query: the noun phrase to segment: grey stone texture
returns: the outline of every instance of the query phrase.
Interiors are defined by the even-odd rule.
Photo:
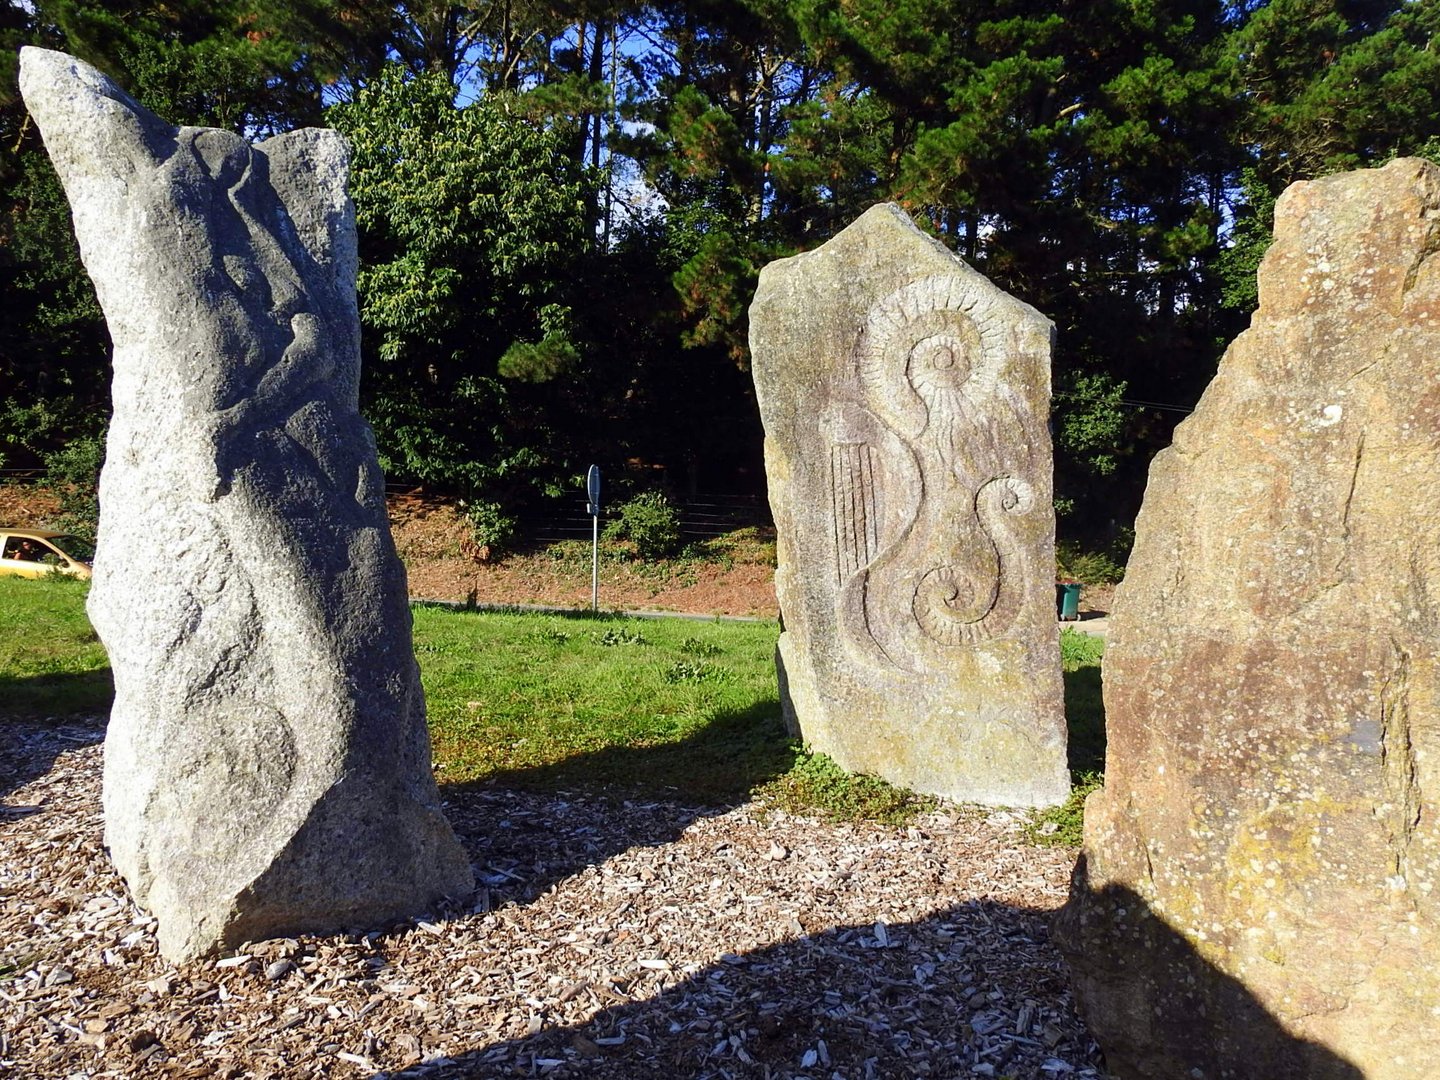
[[[1051,444],[1047,430],[1052,325],[1038,312],[1001,291],[916,227],[899,207],[876,205],[820,249],[765,266],[749,315],[753,373],[764,425],[767,478],[778,537],[776,587],[784,624],[778,651],[784,705],[793,731],[848,770],[869,773],[919,791],[988,804],[1046,805],[1064,801],[1069,787],[1055,603]]]
[[[114,343],[114,411],[101,483],[101,524],[89,614],[111,657],[117,693],[105,745],[104,803],[107,847],[138,902],[158,916],[161,951],[176,962],[282,933],[368,925],[421,912],[443,896],[463,896],[474,886],[468,860],[440,810],[412,641],[404,573],[390,537],[373,437],[357,410],[359,351],[354,217],[345,188],[349,148],[335,131],[300,130],[253,145],[223,130],[171,127],[137,105],[100,72],[63,54],[26,47],[21,56],[21,91],[66,189],[85,265],[94,281]]]
[[[1108,743],[1105,787],[1087,801],[1083,858],[1056,934],[1072,965],[1079,1001],[1117,1076],[1421,1078],[1440,1065],[1440,674],[1440,304],[1440,168],[1413,159],[1291,186],[1276,205],[1275,239],[1259,271],[1260,304],[1249,328],[1232,344],[1198,407],[1153,464],[1131,560],[1111,614],[1104,674]]]

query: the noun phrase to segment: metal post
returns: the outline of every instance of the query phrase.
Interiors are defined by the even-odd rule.
[[[592,464],[587,471],[586,484],[588,499],[587,510],[592,516],[593,535],[592,544],[592,612],[598,614],[598,521],[601,510],[601,474],[597,465]]]

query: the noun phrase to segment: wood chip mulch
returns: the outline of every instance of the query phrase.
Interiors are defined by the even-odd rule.
[[[912,1077],[1104,1078],[1098,1051],[1074,1011],[1063,964],[1047,938],[1048,920],[1065,895],[1073,852],[1025,846],[1018,814],[945,807],[907,828],[819,822],[751,803],[727,809],[608,799],[585,793],[534,795],[495,787],[447,792],[449,814],[473,858],[482,887],[459,908],[363,935],[307,936],[246,946],[233,955],[176,969],[157,957],[153,921],[133,905],[103,852],[99,790],[102,726],[5,721],[0,739],[0,1077],[367,1078],[551,1077],[860,1080]]]

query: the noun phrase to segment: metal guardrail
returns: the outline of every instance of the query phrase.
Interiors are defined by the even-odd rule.
[[[47,476],[46,470],[42,468],[22,469],[16,469],[0,468],[0,484],[33,484],[43,482]]]
[[[761,496],[727,495],[700,495],[695,500],[676,503],[680,512],[680,529],[682,536],[688,539],[711,539],[739,528],[772,524],[768,502]],[[571,514],[558,514],[522,516],[519,523],[521,535],[530,540],[544,543],[590,538],[592,525],[591,517],[581,512]],[[615,515],[607,512],[601,518],[602,526]]]

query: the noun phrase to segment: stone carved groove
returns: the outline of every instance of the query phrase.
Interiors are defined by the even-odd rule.
[[[875,451],[871,445],[864,443],[842,443],[833,446],[831,452],[832,492],[835,534],[837,583],[842,584],[869,565],[878,550],[878,516],[875,493]]]
[[[1006,519],[1030,512],[1035,500],[1028,484],[1009,475],[994,447],[1004,444],[993,427],[1009,413],[997,381],[1007,345],[1003,328],[975,283],[944,274],[919,279],[896,290],[870,308],[856,342],[853,357],[867,412],[911,450],[920,466],[920,497],[909,520],[884,546],[879,536],[865,545],[851,539],[862,512],[874,521],[874,501],[858,510],[841,498],[841,482],[836,485],[837,566],[842,587],[841,609],[852,604],[855,590],[864,591],[863,607],[900,605],[928,640],[944,648],[963,647],[1004,635],[1017,619],[1023,598],[1017,580],[1025,571],[1023,553]],[[870,571],[885,564],[911,565],[929,562],[904,599],[869,587]],[[874,641],[886,663],[903,668],[896,650]],[[948,521],[941,507],[959,501],[969,509]],[[833,461],[855,452],[839,443],[832,448]],[[886,621],[879,614],[865,619],[866,627]],[[865,462],[873,485],[873,449]]]
[[[1024,481],[1008,477],[998,477],[986,483],[975,498],[975,508],[994,561],[978,556],[967,564],[943,565],[927,572],[915,590],[912,607],[916,620],[931,639],[945,646],[962,646],[993,638],[1011,628],[1020,612],[1020,594],[1014,583],[1023,570],[1022,553],[1005,520],[1006,516],[1026,513],[1033,504],[1033,493]],[[984,561],[983,574],[976,575],[974,562]]]

